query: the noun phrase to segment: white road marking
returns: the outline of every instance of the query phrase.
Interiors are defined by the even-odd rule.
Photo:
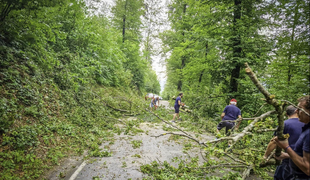
[[[79,167],[72,175],[69,180],[75,180],[75,179],[77,176],[85,166],[86,164],[85,160]]]

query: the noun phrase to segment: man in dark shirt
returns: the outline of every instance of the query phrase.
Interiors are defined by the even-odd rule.
[[[310,97],[309,95],[298,99],[299,102],[298,105],[297,113],[300,121],[306,124],[304,126],[302,129],[302,132],[298,139],[293,148],[292,148],[287,139],[282,141],[280,141],[276,136],[274,139],[277,145],[286,151],[286,153],[282,153],[279,157],[275,157],[280,160],[288,158],[290,158],[289,163],[293,177],[294,180],[309,180],[310,178]]]
[[[294,146],[300,135],[302,131],[302,127],[304,126],[304,123],[300,122],[296,111],[298,109],[291,105],[286,108],[286,114],[288,118],[284,123],[284,127],[283,134],[287,134],[287,132],[290,136],[288,140],[289,143],[292,148],[294,148]],[[275,180],[288,180],[292,178],[292,175],[290,169],[289,163],[289,159],[284,159],[281,164],[277,168],[275,172],[274,179]],[[271,153],[276,147],[276,142],[271,140],[267,147],[264,157],[266,160]]]
[[[178,97],[177,97],[174,105],[175,113],[173,117],[173,120],[170,122],[176,122],[174,121],[176,116],[177,116],[178,120],[179,118],[179,109],[182,104],[181,103],[181,98],[183,97],[183,93],[180,93]]]
[[[236,99],[231,99],[230,104],[231,105],[226,106],[222,114],[221,115],[222,120],[217,126],[217,130],[218,134],[219,132],[222,128],[226,127],[226,135],[228,132],[228,130],[232,129],[234,127],[235,123],[233,122],[226,122],[226,120],[236,120],[237,118],[241,119],[241,113],[240,109],[236,106],[237,102]],[[237,130],[241,122],[240,120],[239,122],[235,129]]]

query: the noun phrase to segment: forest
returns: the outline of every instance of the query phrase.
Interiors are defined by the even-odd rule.
[[[181,117],[187,121],[180,123],[181,128],[164,127],[177,141],[181,138],[198,142],[197,137],[204,133],[216,136],[219,140],[196,144],[203,152],[206,162],[200,167],[193,161],[186,163],[182,160],[177,168],[167,163],[161,164],[155,161],[140,167],[140,171],[152,179],[244,179],[250,174],[254,174],[264,179],[272,179],[268,172],[272,172],[278,162],[262,165],[262,156],[268,142],[277,126],[283,126],[284,108],[288,103],[297,104],[297,98],[310,94],[310,0],[168,0],[164,1],[148,0],[114,0],[113,2],[96,0],[0,0],[0,175],[0,179],[47,179],[46,172],[61,163],[63,159],[72,156],[84,156],[87,151],[86,158],[114,156],[109,151],[103,150],[99,145],[110,140],[117,134],[137,133],[138,124],[143,122],[168,124],[172,117],[171,110],[160,108],[154,113],[148,110],[149,102],[144,100],[145,93],[160,94],[173,105],[174,99],[180,92],[184,93],[183,101],[191,109],[191,113],[182,112]],[[234,150],[226,149],[227,139],[221,134],[216,134],[216,125],[220,120],[219,116],[232,97],[236,99],[245,119],[241,124],[238,138],[234,139]],[[155,56],[160,56],[165,67],[166,83],[162,92],[158,76],[152,67]],[[213,175],[214,169],[225,165],[233,170],[220,177]],[[195,133],[195,137],[188,134],[182,128]],[[117,123],[124,123],[126,128],[118,128]],[[188,152],[194,146],[186,144]],[[229,157],[234,163],[224,163]],[[124,122],[129,117],[137,119]],[[213,155],[217,157],[218,161],[212,160]]]

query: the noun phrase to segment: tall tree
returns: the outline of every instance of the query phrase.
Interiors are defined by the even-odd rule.
[[[266,12],[262,7],[259,1],[250,0],[246,1],[239,0],[233,1],[222,0],[220,1],[199,1],[191,0],[177,1],[171,1],[171,11],[170,18],[172,30],[166,31],[163,35],[163,42],[170,48],[166,49],[171,52],[171,57],[167,59],[168,75],[168,83],[175,85],[175,89],[185,91],[190,91],[197,96],[197,92],[206,93],[211,93],[214,97],[222,96],[227,99],[231,96],[240,95],[239,100],[248,91],[242,81],[245,75],[240,69],[244,62],[248,62],[253,66],[265,67],[268,59],[269,45],[265,34],[261,33],[260,29],[266,27],[267,23],[262,18]],[[166,88],[174,87],[170,85]],[[182,85],[178,80],[181,79]]]
[[[113,19],[113,23],[115,27],[121,34],[123,47],[122,50],[126,56],[126,58],[124,61],[124,68],[130,71],[132,76],[132,86],[135,86],[140,92],[144,88],[145,76],[145,71],[147,68],[147,63],[141,57],[140,53],[141,31],[142,26],[141,17],[144,13],[143,4],[143,0],[115,0],[115,6],[112,7]]]
[[[175,84],[177,90],[182,92],[184,83],[183,78],[183,71],[186,65],[189,61],[189,54],[187,53],[188,45],[188,39],[189,41],[188,33],[190,30],[192,25],[190,22],[191,18],[188,14],[187,10],[188,6],[186,0],[173,0],[169,6],[170,11],[169,12],[169,17],[171,24],[171,29],[162,34],[162,40],[167,47],[166,51],[171,53],[170,59],[167,59],[168,79],[168,83]]]
[[[233,9],[234,7],[233,16],[233,32],[232,43],[233,47],[232,48],[233,50],[232,63],[231,63],[233,67],[230,79],[230,91],[231,93],[238,92],[238,81],[240,74],[240,65],[241,67],[240,61],[242,49],[241,46],[241,37],[238,24],[241,19],[241,7],[242,0],[234,0],[234,4]]]
[[[159,33],[162,31],[164,18],[163,20],[163,3],[161,3],[155,0],[144,0],[144,3],[145,13],[142,19],[143,25],[143,39],[142,43],[143,53],[143,58],[151,64],[152,62],[152,57],[150,56],[156,55],[158,51],[160,48],[160,40],[158,37]]]
[[[113,18],[114,26],[122,32],[122,42],[125,42],[126,40],[131,41],[140,41],[141,37],[141,27],[142,23],[141,21],[141,17],[144,13],[143,6],[143,0],[115,0],[115,6],[112,7]]]
[[[310,40],[309,36],[310,10],[310,1],[291,0],[289,1],[276,0],[270,3],[270,14],[273,23],[270,26],[271,31],[270,39],[273,41],[274,45],[273,53],[271,54],[273,58],[270,62],[267,71],[268,76],[273,78],[266,78],[266,82],[269,86],[272,92],[280,92],[281,96],[286,99],[294,99],[304,93],[308,93],[304,90],[309,89],[310,76],[309,68],[310,70],[310,61],[309,57],[310,53],[309,44]],[[275,83],[280,82],[282,83]]]

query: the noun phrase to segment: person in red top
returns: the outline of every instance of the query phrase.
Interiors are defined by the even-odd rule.
[[[219,132],[222,128],[226,127],[226,134],[228,134],[228,131],[234,127],[235,125],[235,123],[233,122],[228,122],[225,120],[235,120],[239,118],[240,119],[242,118],[240,109],[236,106],[237,102],[237,100],[235,99],[231,99],[230,101],[230,105],[227,105],[224,110],[222,114],[221,115],[222,121],[218,124],[217,129],[218,134]],[[240,126],[241,121],[239,121],[239,122],[235,129],[238,130],[239,124]]]

